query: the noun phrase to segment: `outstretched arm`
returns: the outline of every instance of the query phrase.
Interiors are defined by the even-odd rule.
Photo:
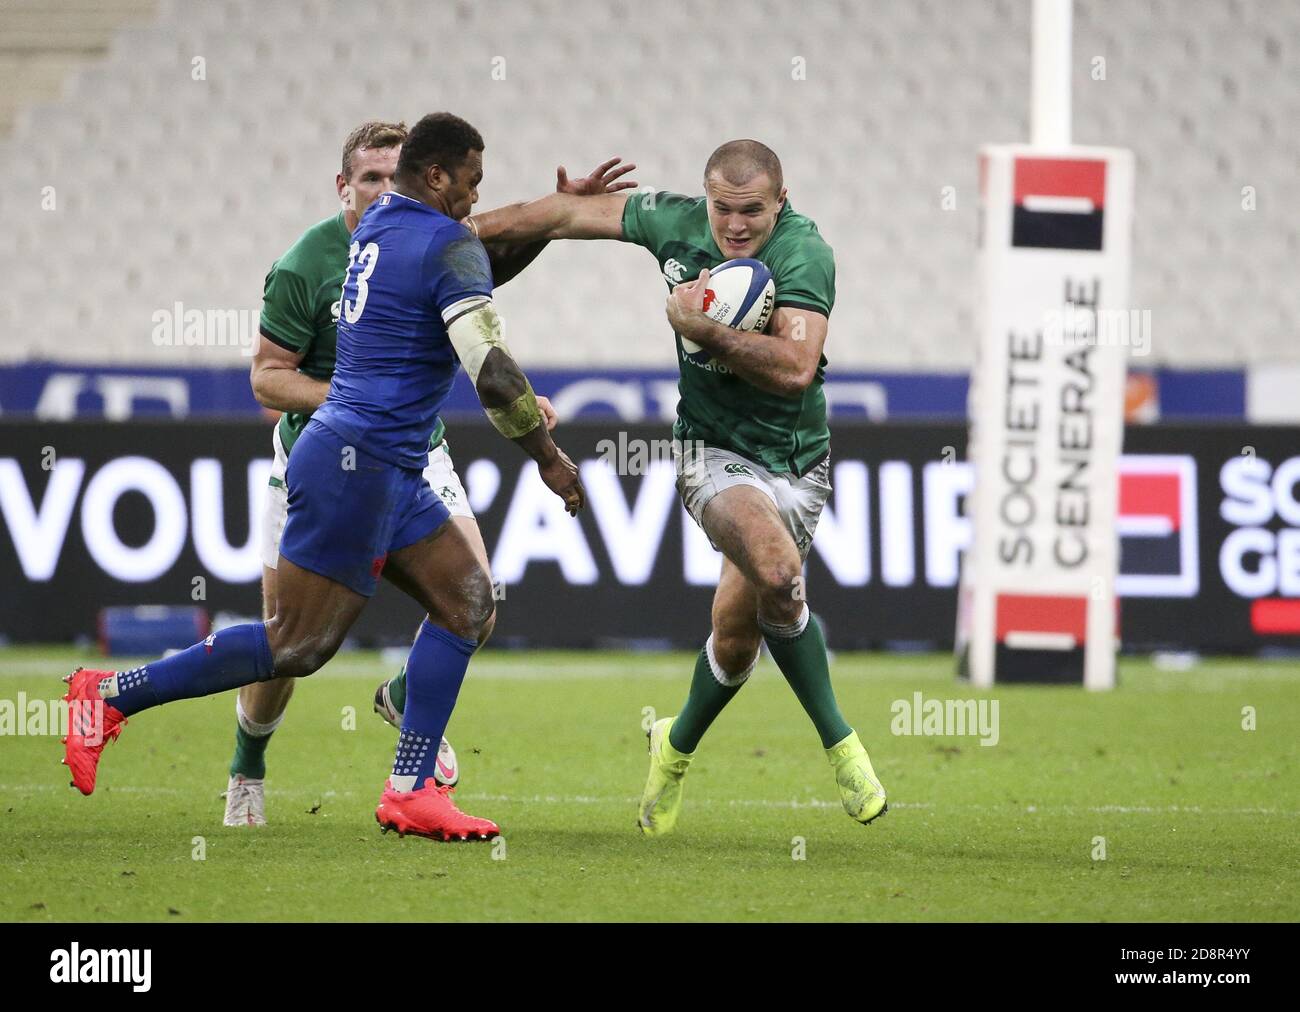
[[[702,309],[709,273],[705,269],[696,281],[677,285],[668,298],[667,315],[676,333],[706,349],[740,377],[760,389],[786,397],[798,397],[814,380],[828,331],[828,318],[822,314],[792,307],[778,307],[774,313],[770,333],[743,331],[718,323],[705,315]]]
[[[484,244],[487,252],[492,272],[494,288],[500,287],[523,271],[542,251],[548,243],[547,239],[529,243],[509,244],[490,242]]]
[[[479,232],[480,224],[474,217],[466,220],[470,228],[477,233],[487,249],[492,269],[494,285],[499,287],[525,269],[544,249],[550,238],[540,238],[530,241],[511,241],[485,237]],[[619,178],[636,169],[635,163],[620,165],[621,158],[615,156],[601,164],[586,177],[570,180],[564,166],[557,167],[556,193],[580,197],[592,197],[636,188],[636,181]]]
[[[508,205],[472,216],[469,220],[479,236],[485,243],[497,242],[522,243],[554,239],[622,239],[622,211],[629,195],[626,191],[585,197],[556,193],[536,200]]]

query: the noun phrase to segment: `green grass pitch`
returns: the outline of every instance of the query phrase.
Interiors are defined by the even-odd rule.
[[[1121,662],[1121,689],[1096,695],[1072,688],[998,687],[999,743],[981,747],[978,737],[896,736],[890,730],[894,700],[982,698],[954,677],[948,656],[838,655],[832,665],[843,709],[866,743],[890,796],[890,813],[867,828],[843,815],[819,742],[779,673],[768,659],[705,739],[687,782],[685,806],[676,836],[644,840],[635,829],[636,802],[645,776],[644,708],[673,714],[685,695],[692,663],[690,655],[486,653],[474,661],[448,734],[463,766],[458,804],[501,823],[506,844],[445,844],[381,834],[372,816],[396,736],[369,708],[373,688],[389,668],[373,653],[345,654],[300,686],[268,753],[267,828],[224,829],[221,797],[233,740],[233,693],[141,714],[106,751],[96,795],[85,799],[68,787],[57,736],[0,736],[0,917],[7,921],[167,920],[1296,920],[1300,915],[1300,671],[1294,661],[1206,661],[1190,672],[1161,672],[1142,659]],[[62,648],[0,651],[0,700],[55,698],[78,657]],[[1253,707],[1256,730],[1242,729],[1245,707]]]

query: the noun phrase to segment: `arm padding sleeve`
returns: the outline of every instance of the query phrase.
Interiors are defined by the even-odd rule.
[[[503,322],[490,299],[478,297],[464,299],[450,306],[443,313],[445,326],[454,349],[473,383],[477,384],[478,375],[489,352],[495,347],[509,354],[504,341]]]

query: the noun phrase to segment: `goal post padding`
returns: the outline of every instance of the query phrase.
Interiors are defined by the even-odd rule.
[[[1006,681],[1074,683],[1097,689],[1113,687],[1118,633],[1115,586],[1118,567],[1116,521],[1127,353],[1134,338],[1130,294],[1134,156],[1122,148],[991,145],[981,148],[977,312],[977,357],[971,384],[969,456],[974,466],[974,487],[966,502],[973,540],[963,559],[958,605],[957,648],[959,672],[980,687]]]

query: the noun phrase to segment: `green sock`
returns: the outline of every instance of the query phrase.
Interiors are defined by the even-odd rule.
[[[230,767],[230,776],[240,775],[252,779],[265,779],[265,753],[272,734],[257,736],[248,733],[241,725],[237,724],[235,753]]]
[[[388,682],[388,691],[390,700],[395,710],[400,714],[404,713],[407,683],[406,669],[405,664],[399,673]]]
[[[799,623],[784,627],[773,626],[760,620],[764,638],[774,659],[816,728],[824,748],[830,748],[847,736],[852,730],[839,710],[831,684],[826,647],[820,626],[805,609],[806,624],[801,632],[798,628]]]
[[[682,710],[673,723],[669,733],[669,742],[673,748],[684,754],[692,754],[710,725],[743,684],[748,672],[732,686],[723,686],[715,677],[710,664],[707,645],[698,655],[687,700]]]

